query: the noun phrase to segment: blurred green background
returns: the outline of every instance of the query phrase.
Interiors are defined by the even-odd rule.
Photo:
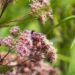
[[[75,0],[51,0],[51,5],[53,12],[53,20],[48,19],[45,24],[42,24],[38,19],[33,16],[29,15],[30,11],[31,11],[30,8],[29,3],[30,5],[30,0],[17,0],[15,1],[9,5],[3,15],[0,19],[0,37],[4,37],[8,35],[9,33],[10,26],[11,27],[15,25],[19,25],[21,29],[21,30],[25,30],[27,29],[31,30],[35,30],[35,31],[44,33],[47,37],[49,39],[52,41],[53,41],[54,45],[57,49],[58,59],[55,65],[56,66],[60,68],[61,72],[62,75],[75,75],[75,42],[74,38],[75,34]],[[1,51],[3,51],[6,49],[4,48],[0,48]]]

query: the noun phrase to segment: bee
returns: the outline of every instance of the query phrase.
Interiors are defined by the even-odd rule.
[[[1,18],[4,12],[8,6],[13,0],[0,0],[0,3],[2,7],[2,10],[0,14],[0,18]]]
[[[32,30],[31,33],[32,34],[36,31]]]

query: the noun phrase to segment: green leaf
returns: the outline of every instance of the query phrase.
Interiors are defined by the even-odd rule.
[[[13,70],[11,66],[0,65],[0,73],[7,73],[5,72],[12,71]]]
[[[74,20],[75,19],[75,15],[67,17],[62,20],[57,24],[53,27],[53,29],[49,30],[46,35],[48,35],[52,30],[60,26],[64,23],[70,20]]]
[[[71,47],[71,61],[69,67],[68,74],[66,75],[75,75],[75,38],[74,40]]]
[[[66,62],[70,63],[70,58],[64,55],[60,54],[58,54],[58,59],[63,61]]]

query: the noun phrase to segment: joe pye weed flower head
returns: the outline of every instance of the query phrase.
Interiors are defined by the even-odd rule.
[[[51,75],[56,75],[54,74],[58,75],[56,70],[50,65],[49,64],[44,62],[46,58],[47,59],[52,63],[54,63],[56,59],[57,55],[56,50],[56,48],[54,48],[53,43],[48,40],[45,35],[39,32],[32,31],[28,30],[26,30],[22,32],[21,31],[19,27],[17,26],[13,27],[12,27],[10,31],[10,36],[0,39],[0,43],[1,47],[2,45],[7,47],[12,50],[15,50],[15,54],[14,55],[16,56],[15,60],[16,58],[15,62],[16,62],[15,66],[14,64],[11,64],[13,61],[7,62],[7,66],[8,65],[10,64],[13,66],[17,67],[16,68],[15,72],[17,72],[13,75],[49,75],[47,74],[51,73]],[[5,59],[7,57],[6,55]],[[55,74],[53,73],[54,71],[55,73]],[[14,73],[13,71],[12,73]],[[5,74],[7,75],[7,73]],[[11,59],[11,56],[10,57]],[[4,63],[4,60],[3,61]]]

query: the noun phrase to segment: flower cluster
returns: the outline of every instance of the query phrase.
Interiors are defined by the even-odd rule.
[[[49,0],[33,0],[32,4],[30,5],[32,9],[32,12],[35,12],[39,10],[44,7],[44,6],[49,5]]]
[[[18,70],[15,70],[19,73],[17,74],[24,75],[22,74],[27,75],[50,75],[48,74],[53,75],[59,75],[60,73],[58,69],[59,68],[54,68],[50,65],[47,63],[43,63],[45,62],[41,60],[41,61],[34,63],[36,62],[30,61],[26,61],[22,67],[18,67],[17,66]]]
[[[46,36],[41,33],[33,31],[25,30],[27,31],[20,32],[20,28],[16,26],[16,27],[11,28],[10,32],[11,34],[10,38],[9,36],[4,38],[0,39],[0,46],[6,46],[10,49],[15,50],[16,54],[16,59],[15,57],[16,61],[16,64],[13,66],[17,65],[21,65],[16,67],[19,69],[17,69],[19,73],[20,73],[24,72],[24,75],[48,75],[50,73],[53,75],[57,75],[52,72],[55,72],[56,73],[53,69],[48,63],[48,66],[45,62],[44,64],[44,59],[48,59],[50,62],[54,62],[55,61],[57,56],[56,51],[56,50],[53,46],[52,42],[49,41],[46,37]],[[8,63],[7,65],[11,64],[10,62],[6,62]],[[7,74],[10,75],[12,74]],[[19,74],[22,75],[23,75],[23,74]],[[19,75],[18,73],[17,75]],[[2,57],[1,58],[2,60]]]
[[[19,28],[13,27],[10,31],[12,32],[9,32],[13,35],[14,33],[14,36],[18,34],[20,34],[16,37],[10,36],[3,38],[0,42],[1,45],[9,46],[7,47],[14,49],[12,50],[16,50],[17,54],[21,55],[22,57],[33,58],[36,60],[39,60],[45,58],[46,56],[50,58],[48,59],[52,62],[55,60],[56,56],[56,50],[53,46],[51,42],[48,40],[47,39],[45,36],[45,35],[42,34],[42,33],[30,31],[27,30],[23,32],[19,32]]]
[[[32,13],[33,15],[36,14],[40,16],[38,16],[40,21],[44,24],[46,21],[48,16],[51,20],[53,18],[52,13],[52,9],[50,7],[50,0],[33,0],[32,3],[33,4],[30,4]],[[40,12],[40,13],[39,14],[39,12]]]

